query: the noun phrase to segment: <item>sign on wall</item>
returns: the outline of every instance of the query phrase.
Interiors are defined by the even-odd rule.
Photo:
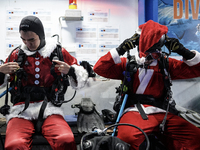
[[[180,42],[187,48],[191,50],[196,50],[200,52],[200,23],[199,18],[200,20],[199,13],[199,7],[200,1],[198,0],[159,0],[158,7],[158,21],[159,23],[167,26],[169,30],[167,36],[172,37],[179,39]],[[174,53],[173,53],[172,55],[178,55]]]
[[[5,36],[6,52],[6,56],[4,57],[8,57],[7,56],[11,51],[22,43],[20,38],[19,29],[19,25],[21,20],[24,16],[31,15],[36,16],[42,20],[44,27],[46,37],[52,36],[51,35],[51,11],[42,9],[25,9],[14,7],[9,7],[7,8],[6,9],[6,25]]]

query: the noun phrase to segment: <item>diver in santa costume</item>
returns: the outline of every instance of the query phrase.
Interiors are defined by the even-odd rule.
[[[125,109],[119,123],[127,123],[135,125],[142,129],[146,133],[149,135],[153,133],[159,139],[165,144],[168,149],[173,150],[192,150],[200,149],[199,139],[200,137],[200,129],[182,118],[178,115],[179,113],[175,106],[175,103],[172,97],[170,87],[170,80],[195,78],[200,76],[200,53],[194,50],[188,50],[180,43],[178,39],[167,37],[168,28],[165,26],[151,20],[139,26],[134,35],[130,38],[125,40],[119,47],[111,49],[110,51],[99,59],[93,68],[96,73],[101,76],[112,79],[124,80],[124,75],[123,73],[126,69],[128,62],[127,58],[121,56],[138,45],[138,55],[135,55],[135,60],[136,64],[133,68],[138,68],[135,70],[130,70],[128,71],[133,72],[131,77],[132,81]],[[119,126],[117,137],[131,145],[131,149],[138,150],[141,143],[146,139],[142,132],[135,128],[127,126]],[[166,58],[161,49],[164,45],[171,51],[177,53],[183,57],[183,61],[171,58]]]
[[[81,66],[77,64],[77,60],[72,56],[54,40],[45,40],[44,28],[40,19],[34,16],[26,16],[21,21],[19,28],[20,36],[23,42],[22,45],[13,50],[7,59],[5,63],[0,66],[0,83],[2,88],[6,84],[7,78],[10,75],[9,83],[12,88],[11,93],[11,102],[14,104],[6,114],[7,124],[5,147],[6,150],[15,150],[13,149],[26,150],[31,149],[32,135],[37,131],[41,132],[44,137],[46,138],[53,150],[75,150],[76,146],[73,133],[64,118],[64,114],[60,106],[64,99],[64,95],[69,84],[75,89],[80,89],[87,83],[88,75],[87,71]]]

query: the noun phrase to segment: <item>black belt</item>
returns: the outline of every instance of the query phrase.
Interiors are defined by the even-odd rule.
[[[52,88],[48,87],[36,87],[27,86],[23,87],[21,94],[19,95],[21,96],[17,96],[13,94],[12,96],[13,102],[13,104],[16,104],[20,102],[26,102],[26,100],[29,104],[30,101],[35,102],[39,101],[44,100],[44,99],[46,95],[46,94],[50,93],[50,89]]]
[[[148,120],[148,118],[143,109],[139,101],[138,102],[136,105],[137,108],[140,114],[143,119],[144,120]]]
[[[161,102],[164,100],[160,99],[162,98],[158,99],[155,98],[151,95],[135,94],[129,94],[127,105],[127,107],[131,107],[129,106],[139,103],[143,104],[154,105],[154,106],[156,105],[160,105],[164,102]]]
[[[137,107],[139,112],[144,120],[147,120],[148,118],[145,113],[142,107],[141,108],[141,104],[146,104],[154,106],[162,109],[167,110],[168,102],[165,101],[164,98],[155,98],[151,95],[134,94],[130,94],[128,99],[126,107],[130,107],[132,105],[136,104],[136,108]],[[170,105],[169,110],[169,112],[174,113],[172,114],[178,115],[179,113],[177,109],[176,110],[175,106]]]

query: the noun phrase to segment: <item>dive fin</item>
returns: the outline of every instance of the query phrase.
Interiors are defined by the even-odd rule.
[[[93,129],[96,128],[103,130],[105,127],[103,119],[100,115],[95,108],[95,105],[90,98],[83,98],[80,103],[78,108],[80,108],[80,111],[78,112],[77,125],[78,131],[79,133],[83,133],[92,132]]]

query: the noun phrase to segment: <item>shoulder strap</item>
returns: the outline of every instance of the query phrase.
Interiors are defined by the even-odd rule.
[[[4,107],[3,105],[0,109],[0,113],[4,115],[4,116],[10,113],[9,112],[8,110],[10,109],[10,106],[8,104],[8,93],[11,89],[8,88],[8,83],[7,81],[6,91],[5,102]],[[16,50],[21,48],[21,45],[19,45],[19,46],[12,50],[8,57],[8,62],[10,62],[10,58],[13,52]]]
[[[59,46],[58,43],[54,51],[51,53],[50,58],[51,62],[53,60],[59,60],[63,61],[64,60],[62,52],[62,48],[60,44]]]
[[[64,61],[62,50],[62,49],[61,45],[57,45],[57,48],[56,49],[59,60]]]
[[[171,79],[170,75],[168,71],[169,71],[169,62],[168,57],[167,57],[164,55],[162,55],[159,62],[159,67],[161,71],[161,72],[163,75],[164,82],[165,86],[166,89],[170,88],[172,85]]]
[[[165,57],[163,54],[160,59],[159,66],[161,70],[161,72],[163,75],[164,81],[164,85],[166,90],[166,94],[164,98],[164,105],[166,105],[162,107],[166,107],[166,112],[163,120],[159,127],[162,134],[164,132],[165,128],[165,124],[167,119],[167,115],[170,109],[170,106],[175,106],[175,103],[172,97],[172,93],[171,88],[172,85],[170,75],[168,71],[169,69],[169,64],[168,57]]]
[[[20,67],[22,67],[25,60],[27,56],[26,55],[23,51],[22,49],[19,49],[18,57],[17,62],[18,63]]]
[[[57,60],[64,61],[62,52],[62,48],[61,45],[57,45],[56,49],[51,53],[50,57],[50,61],[55,60]],[[51,74],[55,77],[53,78],[57,78],[57,74],[56,74],[54,69],[56,64],[52,62],[52,65],[50,70]]]
[[[136,59],[134,55],[132,56],[130,56],[127,63],[126,67],[126,71],[124,73],[123,71],[124,77],[123,86],[127,86],[128,88],[128,92],[131,92],[132,91],[133,81],[133,76],[137,71],[138,67],[139,67],[136,61]]]

